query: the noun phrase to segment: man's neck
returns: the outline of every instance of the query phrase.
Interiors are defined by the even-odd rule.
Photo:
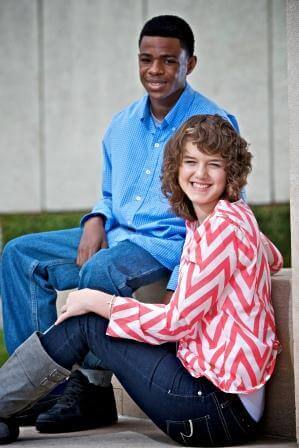
[[[152,98],[150,98],[150,102],[152,114],[158,119],[156,120],[163,120],[165,116],[166,116],[176,103],[180,97],[183,92],[184,89],[183,89],[176,92],[168,98],[166,98],[162,100],[156,100]]]

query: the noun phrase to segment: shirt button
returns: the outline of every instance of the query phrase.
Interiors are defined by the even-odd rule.
[[[148,168],[145,172],[148,176],[151,172]]]
[[[159,143],[155,143],[154,146],[155,148],[159,148],[160,146],[160,144]]]
[[[128,225],[131,225],[133,223],[131,222],[133,221],[129,220],[127,221]]]
[[[136,201],[140,201],[141,199],[141,195],[140,197],[139,195],[135,197]]]
[[[173,126],[172,131],[175,131],[177,129],[174,127]]]
[[[202,396],[202,391],[199,390],[197,393],[198,396]]]

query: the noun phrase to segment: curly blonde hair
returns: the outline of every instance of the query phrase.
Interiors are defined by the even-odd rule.
[[[202,152],[208,155],[218,155],[225,160],[225,169],[227,176],[225,189],[222,198],[233,202],[239,199],[241,190],[247,184],[247,177],[251,169],[251,161],[252,155],[248,149],[248,143],[239,135],[228,121],[219,115],[195,115],[188,119],[177,131],[167,143],[165,147],[161,179],[162,183],[162,192],[167,197],[172,209],[174,213],[183,218],[192,221],[197,220],[192,203],[185,194],[181,188],[178,181],[178,176],[187,141],[191,141]]]

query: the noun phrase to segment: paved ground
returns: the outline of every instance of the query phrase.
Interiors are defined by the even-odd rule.
[[[40,434],[33,428],[22,428],[20,437],[16,444],[11,444],[12,447],[23,446],[27,448],[52,447],[66,448],[70,447],[75,448],[153,448],[167,448],[180,446],[173,442],[149,421],[145,419],[140,419],[129,417],[121,417],[118,424],[108,428],[68,434],[52,435]],[[282,440],[275,440],[265,439],[247,446],[259,448],[269,448],[273,447],[280,448],[294,448],[297,446],[295,442],[286,442]]]

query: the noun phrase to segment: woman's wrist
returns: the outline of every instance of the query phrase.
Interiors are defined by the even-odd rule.
[[[108,319],[110,318],[112,310],[116,297],[115,295],[108,294],[104,292],[90,289],[87,296],[87,304],[88,311],[98,314]]]

